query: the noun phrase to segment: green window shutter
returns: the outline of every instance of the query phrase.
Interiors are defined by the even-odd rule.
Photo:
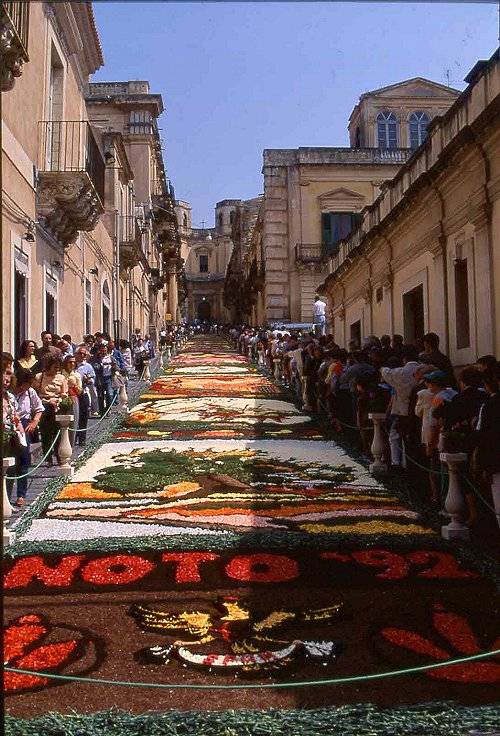
[[[332,230],[331,213],[322,213],[322,245],[329,245],[332,241]]]

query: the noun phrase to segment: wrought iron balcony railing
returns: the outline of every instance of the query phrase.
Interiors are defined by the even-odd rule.
[[[104,211],[104,183],[105,165],[103,157],[90,125],[87,121],[40,121],[39,126],[39,159],[37,193],[37,212],[48,230],[65,246],[75,241],[79,231],[89,231],[93,230]]]
[[[86,172],[103,204],[104,200],[105,161],[90,125],[88,121],[41,121],[39,125],[40,131],[40,163],[39,172]]]
[[[1,58],[0,76],[1,80],[0,88],[3,92],[12,89],[15,83],[15,78],[21,76],[23,63],[29,61],[28,50],[29,22],[30,2],[22,1],[0,2],[0,35],[2,40],[0,48]]]

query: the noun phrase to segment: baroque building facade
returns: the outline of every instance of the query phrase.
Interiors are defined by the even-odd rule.
[[[233,247],[230,235],[233,221],[240,200],[226,199],[217,203],[215,207],[215,225],[211,227],[193,227],[191,205],[187,202],[178,199],[175,204],[181,242],[181,255],[185,276],[186,297],[183,316],[186,321],[205,320],[221,323],[229,322],[229,312],[224,301],[224,285]]]
[[[166,272],[172,259],[176,260],[176,282],[180,247],[172,196],[165,176],[158,133],[154,124],[143,137],[148,139],[142,150],[131,141],[134,131],[131,117],[127,128],[115,124],[119,117],[113,95],[109,92],[104,124],[94,122],[98,104],[89,87],[89,77],[104,64],[104,60],[91,2],[1,2],[3,34],[13,39],[11,45],[2,47],[2,162],[3,184],[2,211],[2,305],[4,349],[14,352],[25,338],[38,340],[42,329],[71,334],[76,342],[86,333],[101,330],[118,337],[130,337],[134,331],[154,331],[163,320],[163,295],[167,287]],[[154,152],[147,161],[142,158],[147,145]],[[22,44],[24,49],[15,63],[13,54]],[[167,212],[154,211],[155,202]]]
[[[329,274],[320,288],[328,297],[331,330],[337,343],[346,348],[351,340],[359,341],[371,334],[402,334],[407,342],[413,342],[429,330],[438,333],[443,351],[448,353],[455,367],[470,364],[480,355],[500,353],[500,63],[497,51],[490,60],[477,63],[466,78],[467,87],[448,110],[429,124],[426,139],[391,181],[385,183],[375,202],[362,210],[358,229],[340,243],[338,250],[328,261]]]
[[[281,149],[266,149],[263,156],[264,192],[262,223],[262,235],[264,267],[263,307],[264,320],[271,323],[311,323],[316,286],[327,274],[327,258],[338,249],[338,244],[357,224],[361,211],[376,199],[384,182],[391,179],[412,155],[415,145],[425,138],[427,127],[432,119],[443,114],[459,95],[457,91],[423,78],[414,78],[364,94],[352,112],[349,122],[350,147]]]

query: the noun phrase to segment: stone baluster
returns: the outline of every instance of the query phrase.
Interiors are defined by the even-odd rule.
[[[276,381],[281,381],[282,376],[281,374],[282,362],[280,357],[275,357],[274,359],[273,357],[274,371],[274,377]]]
[[[146,383],[151,383],[150,361],[149,359],[145,359],[144,362],[143,378]]]
[[[70,461],[72,454],[72,448],[69,437],[69,426],[74,419],[74,415],[70,414],[57,414],[55,418],[60,427],[61,434],[58,446],[57,452],[59,464],[59,474],[73,476],[74,468],[70,465]]]
[[[121,380],[119,386],[119,390],[118,394],[119,402],[119,407],[122,409],[128,409],[128,396],[126,388],[125,380]]]
[[[371,446],[371,451],[374,459],[368,468],[372,472],[387,472],[388,468],[387,464],[383,460],[386,447],[386,444],[384,440],[383,428],[386,418],[386,414],[377,412],[368,414],[369,419],[373,422],[374,430],[373,440]]]
[[[165,348],[165,352],[166,364],[167,364],[167,366],[171,359],[171,349],[170,345],[167,345]]]
[[[15,459],[12,457],[3,457],[3,475],[2,479],[3,495],[3,499],[2,503],[3,507],[3,546],[8,546],[14,542],[14,533],[7,529],[6,525],[13,513],[13,509],[8,498],[6,478],[6,472],[9,467],[13,467],[15,464]]]
[[[469,530],[463,521],[465,517],[467,508],[465,501],[460,474],[467,459],[467,454],[458,452],[440,452],[440,460],[448,466],[449,479],[448,488],[445,504],[445,510],[450,518],[450,523],[441,528],[442,537],[449,540],[456,539],[469,540]]]

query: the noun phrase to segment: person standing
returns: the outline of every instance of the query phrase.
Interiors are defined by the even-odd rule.
[[[53,334],[49,331],[42,331],[41,336],[42,345],[35,354],[38,361],[40,371],[45,371],[47,368],[47,363],[50,358],[56,358],[61,361],[62,357],[62,353],[53,343]]]
[[[313,307],[313,320],[315,327],[315,334],[322,336],[326,334],[326,303],[321,299],[319,295],[315,295],[315,301]]]
[[[80,375],[82,382],[82,391],[79,396],[79,417],[78,428],[79,430],[76,441],[81,446],[85,446],[86,442],[86,431],[90,414],[92,403],[91,392],[95,393],[95,373],[93,368],[88,361],[89,353],[85,345],[79,345],[75,353],[76,365],[76,372]]]
[[[43,453],[46,457],[47,464],[52,465],[52,457],[54,453],[57,455],[57,446],[53,447],[49,453],[49,449],[54,441],[58,431],[55,415],[60,403],[61,399],[68,396],[68,384],[61,372],[61,362],[59,358],[55,356],[48,356],[45,361],[45,369],[36,375],[33,382],[33,386],[41,398],[44,409],[40,423],[40,431],[42,443],[42,449]]]
[[[63,359],[63,370],[62,372],[68,383],[68,394],[72,400],[73,404],[73,414],[74,418],[69,427],[69,436],[71,445],[74,446],[77,435],[76,431],[79,426],[79,398],[82,392],[83,388],[81,376],[76,370],[76,359],[74,355],[70,354]]]
[[[35,342],[31,340],[25,340],[21,344],[17,358],[14,363],[14,369],[15,373],[22,369],[29,370],[35,375],[38,370],[38,361],[36,356],[37,346]]]
[[[32,385],[34,377],[31,371],[21,368],[16,375],[17,382],[14,388],[14,393],[17,403],[17,413],[24,431],[25,442],[20,445],[16,466],[16,476],[24,476],[28,470],[31,463],[30,444],[37,441],[36,436],[41,418],[44,410],[43,403]],[[27,492],[28,482],[27,477],[18,477],[16,491],[17,497],[16,504],[19,508],[24,505]]]
[[[476,431],[477,460],[478,468],[489,478],[495,512],[498,525],[500,526],[500,456],[499,452],[500,442],[500,390],[498,376],[494,373],[484,373],[483,380],[487,394],[487,398],[480,410]]]
[[[404,443],[410,437],[411,421],[409,414],[409,409],[412,392],[418,382],[416,373],[422,366],[417,361],[416,349],[411,346],[404,346],[401,353],[403,366],[396,368],[382,367],[381,372],[382,380],[394,390],[391,400],[391,409],[389,439],[392,466],[398,468],[407,466],[404,454]]]

